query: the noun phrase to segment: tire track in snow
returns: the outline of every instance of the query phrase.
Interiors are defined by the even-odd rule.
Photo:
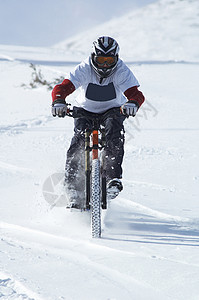
[[[81,249],[80,244],[83,244],[84,247],[89,247],[94,249],[98,251],[106,252],[108,254],[106,255],[111,255],[113,252],[116,256],[121,254],[127,256],[135,258],[148,259],[157,259],[172,262],[179,264],[188,265],[193,266],[198,268],[199,264],[189,263],[188,262],[179,260],[173,259],[164,258],[166,257],[156,255],[155,257],[150,255],[144,255],[140,253],[135,252],[131,252],[127,250],[123,250],[115,248],[112,247],[104,244],[100,244],[100,241],[114,240],[114,238],[105,237],[101,239],[100,239],[98,243],[93,243],[82,240],[77,240],[66,237],[51,235],[51,237],[56,239],[60,239],[67,242],[69,240],[71,246],[70,250],[68,246],[65,250],[68,254],[65,253],[66,256],[70,256],[74,257],[74,253],[76,253],[82,257],[79,258],[85,258],[83,259],[88,258],[86,254],[83,252],[76,249]],[[1,241],[5,243],[9,246],[18,248],[23,250],[24,249],[31,249],[29,244],[27,244],[23,241],[20,241],[15,238],[11,238],[2,235]],[[60,251],[58,247],[56,250],[50,251],[57,255],[56,251]],[[192,242],[198,242],[197,238],[193,238]],[[50,235],[47,233],[39,231],[40,233],[46,235]],[[128,240],[128,242],[132,241],[132,240]],[[136,242],[136,240],[133,240],[133,242]],[[71,245],[73,241],[74,245]],[[84,261],[81,259],[81,263],[82,262]],[[36,246],[35,243],[34,246]]]
[[[105,222],[105,226],[107,230],[108,237],[112,240],[118,240],[129,241],[139,243],[144,243],[159,244],[188,246],[199,247],[199,220],[180,217],[167,214],[150,208],[122,197],[119,197],[111,203],[111,212],[108,210]],[[124,238],[128,235],[128,239]]]
[[[34,128],[40,127],[44,125],[48,122],[54,121],[52,120],[54,119],[50,116],[37,116],[39,117],[27,120],[23,120],[19,122],[8,125],[0,126],[0,133],[4,133],[8,132],[19,133],[22,131],[27,130],[31,130]]]
[[[12,173],[16,173],[20,172],[18,173],[28,174],[32,173],[32,170],[27,168],[21,167],[11,164],[0,161],[0,168],[10,172]]]
[[[163,265],[172,264],[172,266],[179,264],[184,265],[185,269],[191,266],[198,268],[198,265],[186,263],[159,256],[144,255],[127,251],[123,251],[102,245],[101,244],[101,240],[94,241],[94,243],[82,240],[77,240],[66,237],[60,237],[40,231],[24,227],[25,231],[29,231],[29,238],[33,237],[31,244],[26,236],[22,236],[23,242],[16,240],[16,233],[14,233],[14,238],[7,240],[7,243],[19,248],[20,252],[25,256],[22,251],[25,244],[27,248],[31,249],[32,246],[38,249],[41,245],[36,244],[36,237],[32,235],[35,233],[42,236],[42,247],[47,250],[50,261],[54,260],[55,257],[61,259],[61,263],[63,266],[62,272],[68,272],[67,265],[70,261],[71,269],[78,268],[80,274],[84,273],[85,275],[90,274],[91,278],[95,278],[100,284],[103,282],[102,287],[109,286],[111,290],[115,288],[124,293],[124,299],[133,299],[145,300],[142,295],[146,295],[146,293],[154,296],[147,299],[171,299],[161,291],[161,290],[144,280],[137,279],[136,275],[129,271],[136,261],[136,265],[138,268],[139,262],[143,265],[143,259],[146,265],[150,264],[151,268],[155,266],[157,262]],[[16,225],[5,223],[6,227],[12,228],[16,228]],[[129,263],[123,267],[125,261]],[[117,262],[116,267],[114,264],[115,260]],[[49,236],[51,245],[49,247]],[[34,250],[31,255],[35,255]],[[44,256],[40,252],[40,257]],[[103,243],[107,241],[102,239]],[[23,229],[21,233],[23,234]]]
[[[174,221],[179,222],[190,223],[193,221],[190,219],[177,216],[173,216],[145,206],[131,200],[125,198],[119,197],[115,202],[115,204],[117,200],[117,205],[124,207],[133,208],[132,212],[133,211],[137,212],[141,212],[147,215],[164,220],[169,221]]]
[[[29,289],[28,289],[20,282],[12,278],[12,276],[4,274],[5,273],[0,272],[0,296],[1,300],[15,300],[13,299],[20,300],[45,300]]]
[[[29,250],[30,247],[43,248],[47,249],[48,253],[53,255],[55,257],[61,257],[75,266],[78,266],[80,272],[86,268],[86,272],[93,275],[100,282],[105,282],[106,285],[110,285],[115,289],[122,290],[126,295],[127,299],[132,299],[132,295],[134,295],[136,299],[144,299],[142,296],[144,289],[146,293],[153,293],[155,297],[159,297],[162,299],[166,299],[157,289],[145,282],[139,280],[124,271],[113,265],[109,266],[105,263],[108,258],[112,259],[112,254],[113,252],[111,248],[102,246],[94,242],[82,240],[78,240],[66,237],[58,236],[41,231],[17,225],[1,222],[0,226],[4,229],[14,230],[14,237],[10,238],[4,238],[4,242],[18,248],[24,248],[24,244]],[[16,240],[19,232],[23,234],[22,241]],[[121,253],[132,258],[136,255],[129,253]],[[120,251],[114,250],[116,257]],[[66,264],[63,260],[63,265]],[[121,257],[120,260],[124,260]]]

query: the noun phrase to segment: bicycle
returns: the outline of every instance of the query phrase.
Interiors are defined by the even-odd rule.
[[[64,116],[67,116],[75,118],[86,118],[90,120],[92,124],[91,128],[86,128],[85,133],[85,193],[83,201],[82,210],[91,210],[91,230],[93,238],[101,238],[101,209],[107,209],[106,170],[106,160],[103,154],[103,150],[106,145],[105,132],[105,128],[101,124],[102,118],[106,118],[106,116],[112,116],[121,111],[119,107],[111,109],[112,110],[101,114],[89,113],[82,108],[74,106],[73,109],[70,109],[69,105],[71,104],[67,103],[67,110]]]

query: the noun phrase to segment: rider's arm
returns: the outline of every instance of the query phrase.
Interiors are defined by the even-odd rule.
[[[133,73],[121,59],[118,64],[118,68],[117,73],[116,82],[118,86],[129,102],[134,103],[138,106],[138,109],[141,106],[145,99],[141,91],[138,90],[139,84],[139,83],[137,79],[134,75]]]
[[[72,82],[68,79],[64,79],[64,81],[60,84],[56,85],[53,89],[52,93],[52,97],[53,103],[57,101],[58,102],[62,101],[65,102],[64,100],[65,100],[66,97],[75,91],[75,87]]]
[[[141,91],[139,91],[137,86],[135,86],[128,88],[124,93],[124,94],[128,100],[129,101],[132,103],[135,103],[139,108],[142,105],[145,100],[145,98]]]
[[[52,98],[54,104],[54,101],[65,103],[65,98],[72,93],[77,89],[84,84],[87,78],[88,76],[89,78],[90,67],[87,59],[81,63],[82,64],[77,65],[75,69],[71,72],[70,73],[67,79],[65,79],[62,83],[55,86],[52,92]]]

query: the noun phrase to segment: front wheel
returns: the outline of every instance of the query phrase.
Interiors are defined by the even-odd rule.
[[[92,236],[93,238],[97,238],[101,237],[101,210],[100,191],[100,163],[99,159],[93,159],[92,164],[92,173],[91,177],[92,181],[91,188],[91,224]]]

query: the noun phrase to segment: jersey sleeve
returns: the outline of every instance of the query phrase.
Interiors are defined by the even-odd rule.
[[[139,87],[140,86],[138,81],[131,70],[121,61],[119,67],[117,71],[117,84],[119,88],[122,92],[123,93],[128,89],[135,86]]]
[[[67,79],[64,79],[64,81],[62,83],[55,86],[52,91],[52,101],[55,102],[56,100],[60,100],[64,101],[66,97],[75,91],[75,87],[71,81]]]
[[[89,75],[89,68],[87,63],[85,62],[80,63],[82,64],[77,65],[75,69],[71,72],[70,73],[68,79],[72,82],[75,87],[75,89],[77,89],[84,84],[87,79]]]

